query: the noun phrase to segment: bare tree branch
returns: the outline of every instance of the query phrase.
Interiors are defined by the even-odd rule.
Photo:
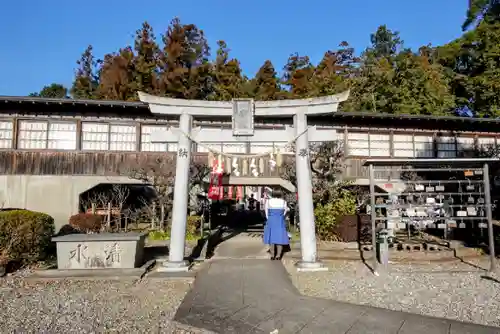
[[[164,222],[162,218],[169,218],[161,216],[163,211],[167,216],[171,213],[173,204],[173,194],[175,178],[175,158],[167,155],[147,161],[140,161],[133,165],[127,167],[125,174],[132,179],[138,180],[145,184],[149,185],[154,189],[156,197],[152,199],[141,198],[140,201],[143,207],[141,214],[151,220],[152,228],[163,227]],[[210,174],[210,169],[204,164],[192,162],[190,166],[189,177],[189,185],[191,188],[196,185],[203,185],[205,178]],[[157,222],[160,222],[160,226],[158,226]]]
[[[112,189],[112,202],[119,208],[120,212],[123,210],[124,205],[126,202],[130,194],[130,190],[127,186],[120,184],[113,184]]]

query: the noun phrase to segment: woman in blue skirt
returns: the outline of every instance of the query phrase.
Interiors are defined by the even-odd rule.
[[[263,240],[265,244],[270,246],[272,253],[271,260],[280,260],[283,255],[283,246],[289,245],[289,236],[286,227],[285,218],[288,208],[286,201],[282,197],[282,193],[279,191],[273,191],[272,195],[273,197],[266,201],[265,208],[265,213],[267,220],[264,230],[264,235]]]

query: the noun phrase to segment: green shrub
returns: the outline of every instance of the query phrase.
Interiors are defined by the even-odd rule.
[[[28,264],[45,259],[50,252],[51,248],[51,240],[55,230],[54,221],[52,217],[43,213],[26,210],[14,210],[0,212],[0,265],[5,265],[12,261]]]
[[[86,233],[96,233],[100,232],[103,225],[103,216],[87,213],[80,213],[70,217],[69,221],[69,225],[79,232]]]
[[[193,240],[197,239],[197,232],[200,227],[201,221],[201,216],[187,216],[186,236],[186,240]],[[166,240],[170,239],[171,231],[171,222],[169,228],[165,231],[160,230],[150,231],[148,235],[148,239],[153,240]]]
[[[195,235],[197,231],[200,227],[201,221],[201,217],[199,216],[194,215],[192,216],[188,216],[187,218],[186,237],[190,237]]]
[[[315,215],[316,231],[317,235],[321,240],[334,241],[338,240],[338,237],[335,231],[335,226],[339,223],[338,218],[345,215],[355,214],[356,208],[356,197],[349,191],[344,189],[339,191],[335,199],[325,204],[319,204],[316,206],[314,211]]]
[[[150,231],[148,235],[148,239],[153,240],[169,240],[170,238],[170,233],[167,231]]]

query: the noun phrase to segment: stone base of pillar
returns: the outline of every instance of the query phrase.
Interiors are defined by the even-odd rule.
[[[191,267],[191,263],[188,261],[182,261],[174,262],[168,261],[164,262],[157,270],[159,272],[188,272]]]
[[[305,261],[298,261],[295,265],[297,269],[297,271],[306,272],[328,271],[328,268],[320,261],[311,262]]]

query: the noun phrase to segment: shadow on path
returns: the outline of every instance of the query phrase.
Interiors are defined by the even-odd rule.
[[[476,334],[487,333],[499,333],[500,329],[417,315],[383,309],[303,296],[293,285],[287,272],[281,262],[266,260],[243,260],[237,259],[219,260],[213,259],[204,269],[199,272],[191,290],[186,296],[176,313],[175,320],[180,323],[220,333],[270,333],[277,329],[282,333],[384,333],[407,333],[445,334],[472,333]]]
[[[231,216],[228,218],[226,223],[220,225],[211,233],[206,238],[200,239],[189,257],[191,259],[196,259],[204,256],[204,259],[211,259],[215,254],[215,250],[223,243],[245,232],[262,232],[264,220],[261,212],[243,210],[245,211],[237,211],[231,212]]]

